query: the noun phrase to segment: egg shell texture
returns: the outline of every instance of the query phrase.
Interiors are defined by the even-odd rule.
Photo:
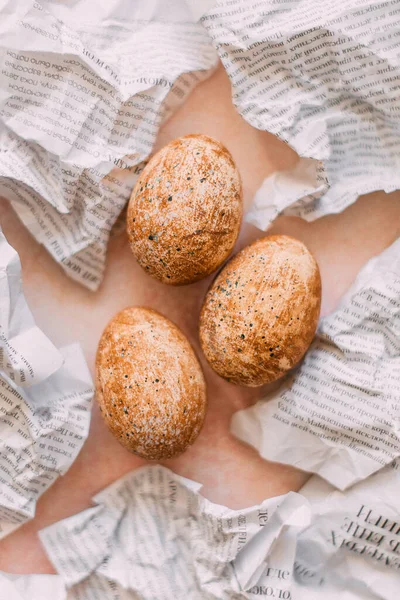
[[[208,275],[218,268],[231,253],[239,233],[242,215],[242,189],[240,176],[230,153],[222,144],[205,135],[193,134],[174,140],[157,153],[147,164],[135,186],[129,203],[127,215],[127,230],[132,250],[139,263],[149,274],[165,283],[176,285],[191,283]]]
[[[146,308],[134,307],[122,310],[108,324],[100,340],[96,358],[96,385],[97,399],[103,416],[110,430],[127,449],[147,459],[159,459],[172,457],[184,451],[197,438],[204,420],[206,408],[206,387],[201,367],[189,342],[180,330],[170,321],[155,311]]]
[[[209,363],[218,374],[234,383],[249,386],[258,386],[274,381],[295,365],[302,357],[313,339],[318,322],[321,300],[321,280],[317,263],[305,246],[299,241],[287,236],[279,235],[260,239],[244,249],[231,259],[216,278],[210,288],[203,304],[200,320],[200,339],[203,351]]]

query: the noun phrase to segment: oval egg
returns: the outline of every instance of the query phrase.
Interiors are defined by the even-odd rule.
[[[218,275],[207,293],[200,316],[200,339],[203,351],[211,367],[222,377],[236,384],[248,386],[259,386],[276,380],[295,365],[303,356],[313,339],[318,322],[321,300],[321,280],[317,263],[303,243],[288,236],[278,235],[260,239],[244,249],[231,259]]]
[[[139,178],[132,193],[127,212],[127,230],[131,248],[139,263],[148,274],[167,284],[178,285],[192,283],[205,277],[217,269],[231,253],[239,233],[242,215],[242,189],[240,176],[230,153],[221,143],[205,135],[193,134],[174,140],[157,153],[147,164]]]
[[[204,420],[206,408],[206,386],[201,368],[193,349],[184,334],[170,321],[154,310],[140,307],[133,307],[122,310],[108,324],[101,337],[96,355],[96,393],[101,412],[109,428],[123,446],[145,459],[166,459],[181,453],[197,438]]]

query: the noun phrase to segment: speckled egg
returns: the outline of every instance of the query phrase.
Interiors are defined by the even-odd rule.
[[[96,393],[101,412],[108,426],[119,442],[129,450],[147,459],[166,459],[181,453],[196,440],[203,423],[206,409],[206,387],[201,367],[189,342],[177,326],[157,312],[147,308],[133,307],[122,310],[109,322],[100,339],[96,359]]]
[[[236,384],[248,386],[259,386],[276,380],[295,365],[301,359],[311,343],[315,333],[319,317],[321,300],[321,280],[317,263],[304,244],[297,240],[283,235],[275,235],[258,240],[244,249],[231,259],[216,278],[209,290],[202,308],[200,320],[200,339],[203,351],[210,365],[219,375]]]
[[[175,285],[189,284],[205,277],[214,271],[227,259],[233,248],[239,233],[242,215],[242,189],[240,176],[230,153],[221,143],[205,135],[193,134],[172,141],[154,156],[145,167],[134,188],[127,211],[127,230],[132,250],[139,263],[147,273],[165,283]]]

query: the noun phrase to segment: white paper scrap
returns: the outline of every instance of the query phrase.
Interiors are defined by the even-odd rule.
[[[63,360],[62,355],[36,325],[22,293],[21,270],[20,260],[17,253],[7,241],[0,229],[0,369],[13,381],[18,385],[24,387],[41,382],[61,367]]]
[[[264,589],[282,591],[284,599],[291,580],[296,541],[295,531],[309,524],[310,512],[307,500],[294,493],[266,500],[261,505],[241,510],[233,510],[212,503],[200,495],[197,490],[184,479],[161,466],[139,468],[113,484],[94,498],[96,506],[42,530],[40,536],[49,558],[70,589],[71,600],[153,600],[200,599],[227,600],[246,598],[256,599]],[[279,544],[284,537],[286,555]]]
[[[283,212],[287,215],[298,215],[299,208],[320,197],[327,191],[328,185],[323,163],[314,159],[306,158],[300,158],[293,169],[286,171],[278,171],[265,179],[255,195],[251,206],[246,215],[246,221],[265,231],[274,219]]]
[[[300,366],[284,382],[277,392],[248,409],[234,414],[232,428],[235,435],[257,448],[261,455],[267,459],[290,464],[306,471],[314,472],[342,490],[365,478],[400,456],[400,238],[380,255],[371,260],[360,273],[350,290],[343,298],[336,311],[321,320],[316,338]]]
[[[65,584],[59,575],[42,575],[38,574],[28,575],[20,575],[7,573],[0,571],[0,600],[67,600],[67,592]]]

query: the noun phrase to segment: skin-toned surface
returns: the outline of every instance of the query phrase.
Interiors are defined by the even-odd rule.
[[[131,305],[146,305],[159,311],[179,326],[195,348],[203,368],[208,390],[208,408],[203,428],[196,442],[182,455],[162,462],[174,472],[202,483],[201,493],[211,501],[236,509],[260,503],[264,499],[300,489],[310,475],[291,467],[261,459],[255,450],[237,440],[229,431],[232,414],[255,402],[264,390],[257,388],[245,388],[228,383],[213,372],[199,349],[198,322],[201,306],[211,278],[183,288],[164,285],[146,275],[134,259],[122,224],[121,232],[111,237],[104,280],[98,292],[93,293],[68,278],[42,247],[35,242],[5,201],[0,201],[0,223],[9,241],[21,256],[24,292],[38,325],[54,343],[61,346],[79,340],[93,375],[98,342],[107,323],[120,310]],[[380,191],[362,197],[344,212],[328,216],[311,223],[292,217],[279,217],[267,233],[291,235],[305,243],[318,262],[322,280],[322,316],[333,311],[360,269],[370,257],[381,252],[400,235],[400,191],[389,194]],[[94,403],[89,437],[77,459],[66,474],[54,483],[38,502],[35,518],[0,542],[0,569],[16,573],[52,573],[53,569],[42,548],[37,533],[40,529],[91,506],[93,496],[120,477],[147,463],[122,447],[108,429],[100,413],[98,405]],[[197,87],[185,103],[160,131],[156,150],[178,137],[195,132],[204,133],[222,141],[232,154],[242,176],[244,211],[249,208],[252,198],[264,179],[278,170],[293,168],[298,160],[296,152],[272,135],[252,128],[237,113],[232,104],[230,82],[221,67],[211,78]],[[243,222],[236,250],[266,234]]]
[[[242,215],[242,189],[240,176],[230,153],[221,143],[207,136],[193,134],[174,140],[155,155],[145,167],[132,193],[127,213],[127,229],[132,250],[142,268],[150,275],[166,284],[179,285],[195,282],[209,275],[223,263],[232,251],[239,233]]]
[[[197,438],[204,420],[206,408],[206,386],[200,365],[188,340],[172,322],[153,310],[142,307],[131,307],[119,312],[107,326],[100,340],[96,358],[96,395],[102,415],[111,431],[123,446],[147,460],[161,460],[181,454]]]
[[[205,299],[200,318],[200,340],[203,351],[211,367],[221,376],[233,383],[250,386],[258,386],[273,382],[294,366],[302,357],[311,343],[317,327],[321,301],[321,279],[317,263],[303,243],[288,236],[269,236],[254,242],[231,259],[216,278]]]

